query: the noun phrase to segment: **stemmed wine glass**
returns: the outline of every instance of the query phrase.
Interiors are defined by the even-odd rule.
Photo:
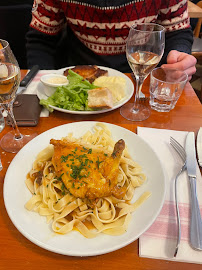
[[[13,113],[13,103],[15,99],[17,90],[20,82],[20,69],[17,61],[10,47],[8,42],[0,39],[0,105],[6,110],[12,121],[13,131],[9,132],[2,137],[0,144],[1,148],[7,152],[17,153],[26,143],[36,136],[36,134],[22,135],[19,130]]]
[[[139,23],[131,26],[127,40],[126,45],[126,56],[129,64],[135,76],[136,80],[136,90],[135,99],[134,103],[128,103],[123,106],[120,111],[121,115],[125,118],[129,120],[136,121],[140,121],[144,120],[148,118],[150,114],[150,109],[144,105],[139,102],[140,97],[139,96],[143,83],[145,79],[149,74],[157,65],[161,59],[164,52],[165,40],[165,30],[163,26],[157,24],[149,23]]]

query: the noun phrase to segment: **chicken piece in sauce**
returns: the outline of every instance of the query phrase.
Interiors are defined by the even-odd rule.
[[[110,156],[103,152],[98,152],[89,148],[86,148],[78,144],[60,140],[55,140],[53,139],[49,142],[54,145],[54,154],[52,158],[53,165],[57,174],[57,176],[61,178],[64,184],[68,191],[76,197],[79,198],[93,199],[100,198],[112,195],[118,198],[122,198],[126,192],[126,188],[117,186],[118,181],[119,165],[122,153],[125,147],[125,143],[124,140],[119,140],[115,145],[113,152]]]

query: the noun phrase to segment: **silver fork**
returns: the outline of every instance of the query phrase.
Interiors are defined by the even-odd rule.
[[[186,153],[183,147],[172,137],[170,137],[170,143],[173,148],[174,148],[181,158],[183,162],[183,165],[179,171],[175,178],[175,200],[177,216],[178,235],[177,242],[174,254],[174,257],[176,257],[178,250],[181,238],[181,229],[180,216],[178,202],[178,192],[177,185],[178,179],[181,173],[186,170]]]

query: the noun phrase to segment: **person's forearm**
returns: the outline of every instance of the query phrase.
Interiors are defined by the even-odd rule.
[[[165,49],[164,54],[161,61],[159,65],[165,64],[166,62],[167,57],[168,53],[172,50],[176,50],[181,52],[185,52],[186,53],[191,54],[191,50],[193,41],[193,34],[191,28],[187,28],[182,30],[166,33],[166,38]]]
[[[32,28],[31,27],[27,34],[26,38],[27,42],[26,44],[27,54],[27,60],[28,68],[30,68],[34,65],[39,65],[40,69],[54,69],[55,67],[55,61],[54,61],[56,49],[56,45],[58,40],[58,36],[50,36],[42,33]]]

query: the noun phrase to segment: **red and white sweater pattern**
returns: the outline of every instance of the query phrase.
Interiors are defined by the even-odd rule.
[[[149,22],[158,23],[164,26],[167,32],[182,29],[189,27],[189,21],[187,9],[187,0],[152,0],[116,1],[120,4],[116,6],[115,2],[113,6],[99,6],[99,0],[93,1],[54,0],[35,0],[34,5],[33,18],[31,22],[31,27],[50,35],[55,35],[59,33],[66,21],[74,33],[84,45],[97,54],[104,55],[111,55],[125,53],[125,45],[129,30],[132,24],[136,23]],[[90,4],[88,3],[96,3],[96,5]]]

